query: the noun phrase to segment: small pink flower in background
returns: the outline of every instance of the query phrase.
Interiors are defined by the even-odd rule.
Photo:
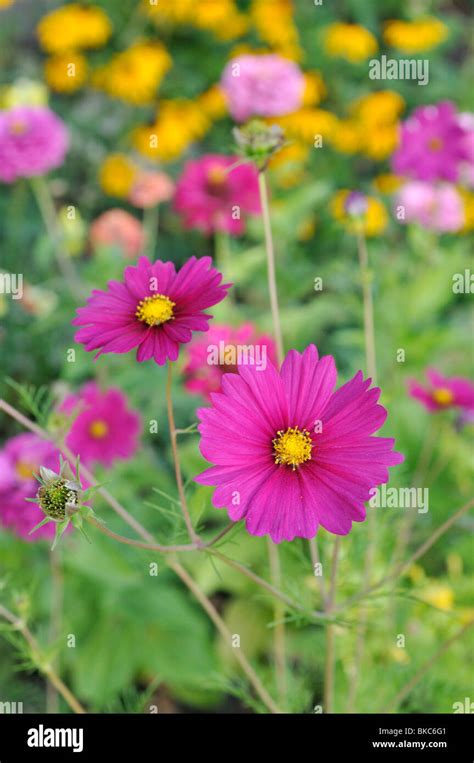
[[[305,87],[304,75],[295,63],[276,54],[255,55],[243,54],[229,61],[222,74],[221,85],[227,100],[230,113],[237,122],[243,122],[255,116],[268,117],[277,117],[293,112],[301,106]]]
[[[62,120],[46,106],[19,106],[6,111],[0,111],[0,180],[6,183],[12,183],[20,177],[32,177],[45,174],[63,163],[69,144],[69,137],[67,129]]]
[[[33,433],[22,433],[9,439],[0,451],[0,525],[12,531],[26,541],[33,541],[46,538],[50,539],[54,537],[54,523],[49,523],[43,526],[30,536],[29,533],[45,516],[36,504],[26,501],[25,498],[34,498],[37,492],[39,484],[32,474],[39,474],[40,465],[58,472],[60,464],[58,449],[51,443],[43,440]]]
[[[454,186],[447,184],[437,185],[420,181],[413,181],[405,184],[398,193],[396,200],[396,207],[404,207],[404,218],[400,219],[398,215],[399,222],[406,223],[415,222],[428,229],[440,232],[454,232],[459,230],[464,226],[465,220],[464,202]]]
[[[128,407],[127,397],[118,389],[112,387],[102,392],[94,381],[84,385],[79,393],[67,396],[60,408],[60,413],[71,414],[77,412],[66,438],[66,445],[76,454],[80,456],[81,462],[88,464],[96,462],[108,467],[116,460],[126,460],[132,457],[138,449],[141,426],[140,416]]]
[[[146,257],[140,257],[137,265],[125,268],[123,281],[109,281],[107,291],[94,290],[85,307],[79,308],[72,324],[83,327],[75,335],[76,341],[84,344],[87,351],[98,351],[96,357],[104,353],[125,353],[137,347],[136,359],[139,363],[152,358],[160,365],[178,358],[180,345],[191,340],[193,331],[207,331],[211,316],[203,311],[225,299],[230,284],[222,284],[222,274],[214,268],[210,257],[190,258],[177,273],[174,264],[158,260],[152,264]]]
[[[126,258],[135,259],[143,249],[145,238],[143,227],[140,221],[124,210],[118,208],[116,209],[111,209],[101,214],[92,224],[90,230],[90,240],[94,249],[101,246],[116,246],[121,249]]]
[[[243,214],[259,214],[261,210],[259,195],[257,170],[250,164],[242,164],[228,169],[239,161],[239,157],[211,154],[188,162],[177,184],[174,202],[175,209],[182,217],[186,228],[196,228],[207,234],[217,231],[225,231],[233,235],[241,235],[244,230]]]
[[[429,368],[426,372],[426,376],[428,380],[427,386],[423,386],[413,379],[409,380],[409,394],[424,405],[427,410],[434,412],[454,407],[460,407],[468,409],[474,409],[474,385],[467,379],[463,377],[444,377],[435,368]]]
[[[353,521],[363,521],[366,515],[364,503],[372,497],[372,489],[388,480],[388,467],[402,462],[405,456],[392,450],[394,439],[371,436],[385,423],[387,411],[377,403],[380,393],[378,388],[369,389],[370,379],[364,380],[361,371],[335,392],[337,373],[333,357],[327,356],[319,360],[316,347],[312,344],[301,354],[293,350],[288,353],[280,371],[270,363],[262,373],[252,366],[241,366],[238,373],[223,376],[222,392],[212,394],[212,407],[199,410],[202,455],[214,465],[196,478],[197,483],[216,486],[212,505],[226,508],[231,521],[245,519],[248,532],[257,536],[269,535],[277,543],[297,537],[313,538],[320,526],[337,535],[346,535],[351,529]]]
[[[164,202],[170,201],[173,196],[175,188],[174,182],[166,173],[160,172],[147,172],[143,171],[138,173],[129,195],[129,199],[130,203],[139,208],[150,208]]]
[[[459,117],[453,104],[447,101],[434,105],[417,107],[410,118],[401,125],[399,147],[392,157],[392,168],[396,174],[424,181],[444,180],[454,182],[458,180],[461,164],[469,159],[466,144],[466,131],[459,123]]]
[[[461,164],[460,177],[461,182],[465,182],[469,187],[474,187],[474,113],[470,112],[466,112],[459,114],[458,122],[465,133],[464,144],[467,157],[465,163]]]
[[[185,378],[184,386],[191,393],[200,394],[210,400],[210,394],[221,390],[222,377],[226,373],[234,373],[238,371],[237,365],[232,364],[233,356],[238,356],[239,347],[242,357],[246,347],[250,349],[255,365],[259,365],[264,371],[264,367],[269,362],[276,364],[276,351],[273,339],[269,336],[258,333],[255,326],[251,323],[246,323],[238,328],[226,325],[213,324],[205,336],[196,338],[189,346],[187,350],[187,362],[183,370]],[[218,359],[225,361],[221,363],[209,362],[213,360],[217,350]]]

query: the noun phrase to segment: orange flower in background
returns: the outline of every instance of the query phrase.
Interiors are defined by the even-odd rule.
[[[277,52],[281,55],[297,61],[301,60],[303,53],[299,40],[299,35],[294,20],[294,4],[289,0],[253,0],[250,10],[251,19],[261,40],[269,45],[273,52]]]
[[[123,154],[118,153],[111,154],[105,159],[100,168],[99,175],[100,184],[102,188],[107,195],[114,196],[121,198],[127,198],[136,179],[138,169],[134,163]]]
[[[37,27],[37,34],[42,48],[49,53],[62,53],[76,49],[82,49],[97,48],[103,46],[111,36],[112,28],[109,18],[101,8],[95,6],[70,3],[50,12],[41,19]]]
[[[157,25],[186,24],[213,33],[218,39],[225,40],[234,39],[244,34],[248,28],[248,20],[246,15],[240,12],[234,0],[187,0],[161,0],[153,5],[147,0],[143,0],[142,6],[143,10]]]
[[[94,250],[101,246],[115,246],[122,250],[125,257],[132,259],[138,256],[143,249],[145,237],[142,225],[136,218],[124,210],[118,208],[108,210],[99,216],[92,224],[90,230],[90,241]]]
[[[0,0],[0,10],[4,8],[7,8],[11,6],[16,1],[14,0]]]
[[[417,53],[430,50],[438,45],[448,37],[449,30],[441,21],[434,17],[427,17],[411,21],[393,20],[389,21],[385,24],[383,37],[386,43],[404,53]]]
[[[367,207],[365,212],[358,218],[349,215],[346,209],[346,201],[352,192],[345,189],[337,192],[332,199],[330,203],[330,207],[332,215],[335,219],[342,223],[349,232],[354,233],[361,231],[368,237],[376,236],[382,233],[385,229],[388,223],[388,215],[385,207],[380,200],[372,196],[366,196]]]
[[[173,196],[175,188],[173,180],[166,174],[162,172],[148,172],[144,171],[138,173],[129,195],[129,201],[135,206],[141,208],[149,208],[170,200]]]
[[[357,24],[349,24],[336,22],[328,26],[325,31],[324,38],[324,47],[329,56],[343,58],[352,63],[359,63],[364,61],[372,55],[376,53],[378,49],[378,44],[376,39],[370,31],[364,27]]]
[[[179,157],[189,146],[193,141],[201,139],[211,126],[211,121],[204,112],[199,103],[189,100],[161,101],[155,123],[141,126],[135,129],[132,134],[132,142],[137,151],[148,158],[157,160],[170,161]]]
[[[318,72],[314,71],[304,72],[305,88],[303,95],[303,106],[313,106],[319,104],[322,99],[326,96],[327,90],[322,75]]]
[[[44,66],[45,76],[46,81],[51,89],[57,92],[64,93],[71,93],[76,91],[82,87],[87,79],[88,68],[86,58],[80,53],[72,52],[62,54],[58,54],[47,59]]]
[[[165,74],[171,66],[171,58],[165,48],[159,43],[147,41],[135,43],[126,50],[115,55],[109,63],[94,72],[92,79],[93,85],[110,95],[136,105],[148,104],[152,101]]]

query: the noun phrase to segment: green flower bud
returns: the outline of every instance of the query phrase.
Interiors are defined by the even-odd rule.
[[[282,129],[279,125],[269,125],[262,121],[255,119],[243,126],[234,128],[233,133],[240,155],[254,162],[259,170],[264,170],[274,153],[281,149],[285,143],[284,133]]]

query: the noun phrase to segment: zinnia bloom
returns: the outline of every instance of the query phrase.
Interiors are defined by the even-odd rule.
[[[226,373],[236,373],[238,369],[239,357],[243,363],[251,363],[264,371],[268,362],[276,363],[276,353],[274,341],[270,336],[258,333],[254,325],[249,322],[237,328],[227,325],[213,324],[205,336],[196,338],[189,346],[187,354],[188,359],[183,371],[185,378],[185,387],[190,393],[200,394],[209,399],[211,394],[221,390],[222,377]]]
[[[351,529],[353,521],[364,521],[366,513],[364,503],[370,499],[372,488],[388,481],[388,467],[403,462],[404,456],[392,450],[394,439],[371,437],[384,423],[387,413],[377,402],[381,391],[377,388],[369,389],[370,382],[360,372],[335,392],[337,373],[333,357],[327,356],[319,359],[316,347],[311,345],[301,354],[293,350],[288,353],[280,371],[270,363],[264,373],[251,366],[240,367],[238,374],[224,375],[221,393],[212,394],[212,408],[199,410],[202,455],[215,464],[196,478],[198,483],[216,486],[212,505],[225,508],[233,522],[245,518],[248,532],[258,536],[269,534],[275,543],[298,537],[313,538],[319,526],[337,535],[346,535]]]
[[[10,110],[0,112],[0,180],[10,184],[20,177],[31,177],[44,174],[61,165],[67,152],[69,141],[68,133],[65,124],[49,108],[40,106],[19,106]]]
[[[140,221],[124,210],[118,209],[111,209],[101,214],[92,224],[90,230],[90,240],[93,247],[96,248],[102,246],[116,246],[121,249],[126,257],[131,259],[135,259],[143,249],[145,238],[143,227]]]
[[[384,39],[387,44],[403,52],[409,54],[422,52],[430,50],[445,40],[448,35],[448,29],[442,22],[432,16],[411,21],[395,20],[388,21],[385,25],[384,32]]]
[[[190,258],[177,273],[174,264],[158,260],[152,264],[146,257],[140,257],[137,265],[125,268],[123,281],[109,281],[107,291],[94,290],[85,307],[79,308],[72,325],[83,326],[75,335],[75,340],[84,344],[87,351],[98,350],[96,357],[104,353],[125,353],[137,347],[137,361],[142,362],[151,358],[160,365],[178,358],[180,344],[190,342],[193,331],[207,331],[210,316],[203,311],[224,299],[230,284],[222,284],[222,274],[212,267],[211,257]]]
[[[138,208],[150,208],[159,204],[170,200],[173,196],[175,188],[173,180],[164,172],[149,172],[141,171],[137,175],[129,195],[129,202]]]
[[[454,183],[458,178],[460,163],[469,159],[465,141],[465,131],[459,123],[459,117],[452,103],[446,101],[439,104],[419,107],[415,110],[410,118],[401,124],[400,142],[399,147],[391,159],[394,173],[425,181],[446,180]]]
[[[67,395],[60,408],[60,413],[76,415],[66,437],[66,445],[76,454],[80,456],[81,462],[88,464],[98,462],[109,468],[117,459],[131,459],[138,447],[138,439],[141,429],[141,420],[139,415],[128,407],[128,399],[118,388],[110,388],[102,392],[94,381],[83,386],[78,394]]]
[[[108,17],[101,8],[94,6],[77,3],[70,3],[62,7],[57,8],[47,14],[40,20],[37,29],[38,38],[43,49],[50,53],[61,53],[73,50],[89,48],[98,48],[106,43],[113,31]]]
[[[463,226],[465,219],[463,200],[455,187],[448,184],[436,185],[419,181],[413,181],[404,185],[399,192],[396,201],[396,215],[400,222],[405,223],[416,222],[425,228],[441,232],[459,231]],[[398,213],[400,207],[405,215],[401,218]]]
[[[463,377],[445,377],[433,368],[429,368],[426,373],[428,384],[425,388],[415,380],[409,380],[409,394],[423,404],[427,410],[433,412],[442,410],[453,407],[460,407],[468,409],[474,409],[474,385],[467,379]]]
[[[232,235],[238,235],[244,232],[243,214],[259,214],[261,210],[259,196],[257,171],[252,164],[241,164],[229,169],[233,165],[239,161],[238,157],[213,154],[190,161],[185,165],[183,173],[178,181],[174,201],[174,207],[183,217],[186,228],[196,228],[207,234],[217,231],[226,231]]]
[[[0,452],[0,525],[11,530],[26,541],[33,541],[42,538],[52,538],[54,534],[54,526],[46,525],[38,529],[33,536],[29,536],[29,532],[40,522],[43,516],[37,505],[25,500],[27,498],[34,498],[38,489],[38,483],[32,474],[38,474],[41,466],[53,469],[58,469],[60,464],[59,452],[53,444],[42,439],[32,433],[22,433],[9,439]]]
[[[358,63],[364,61],[378,50],[378,44],[376,39],[370,31],[361,25],[335,22],[329,25],[325,31],[325,47],[326,51],[330,56],[343,58],[352,63]]]
[[[305,81],[302,72],[295,63],[276,54],[260,55],[244,54],[229,61],[224,70],[221,81],[221,86],[226,96],[230,113],[236,121],[243,122],[254,116],[273,117],[287,114],[296,110],[301,106],[305,89]]]

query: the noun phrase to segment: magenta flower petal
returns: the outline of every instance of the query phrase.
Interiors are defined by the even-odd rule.
[[[280,373],[271,363],[264,372],[250,366],[241,366],[236,373],[223,375],[221,392],[211,394],[212,407],[199,410],[201,440],[200,447],[203,456],[214,465],[196,478],[198,483],[216,486],[212,505],[225,508],[233,521],[245,519],[247,530],[254,535],[269,535],[275,543],[297,537],[312,538],[320,525],[336,534],[348,534],[354,521],[363,521],[365,513],[364,503],[370,499],[372,489],[388,480],[388,467],[403,462],[403,455],[393,451],[393,439],[372,436],[384,423],[387,411],[377,403],[381,390],[369,387],[371,380],[364,380],[361,372],[335,392],[336,372],[333,357],[318,359],[317,349],[310,345],[303,354],[293,351],[287,354]]]
[[[210,316],[203,311],[224,299],[230,284],[222,284],[222,275],[213,267],[211,258],[190,258],[177,273],[172,262],[152,262],[141,256],[136,266],[129,266],[125,269],[123,282],[109,281],[107,291],[94,290],[85,307],[79,308],[72,324],[81,327],[76,333],[75,340],[83,344],[88,352],[97,350],[97,356],[104,353],[125,353],[137,347],[137,361],[142,362],[152,358],[160,365],[178,358],[180,345],[191,340],[193,331],[207,331]]]
[[[459,407],[467,409],[474,409],[474,385],[469,379],[462,377],[446,377],[441,374],[434,368],[427,368],[426,375],[428,380],[428,384],[425,388],[415,380],[412,379],[408,381],[409,394],[423,404],[425,408],[431,412],[435,412],[454,407]]]

